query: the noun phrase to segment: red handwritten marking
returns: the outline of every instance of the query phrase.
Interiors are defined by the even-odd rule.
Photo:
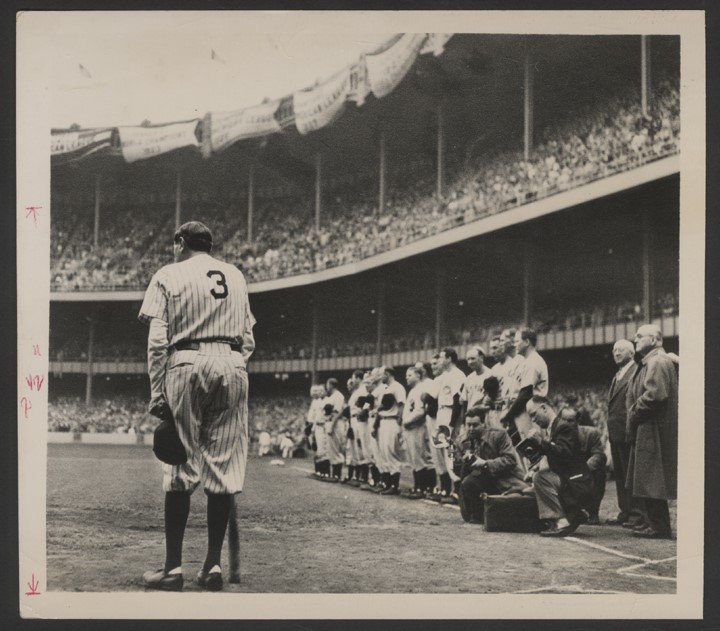
[[[38,344],[34,344],[32,348],[33,348],[33,355],[38,356],[42,355],[41,354],[40,349],[40,345]]]
[[[31,392],[34,388],[37,392],[41,390],[44,380],[44,375],[28,375],[26,378],[26,382]]]
[[[40,595],[41,592],[37,591],[40,582],[35,579],[34,572],[32,575],[31,581],[27,583],[27,584],[31,591],[25,593],[26,596]]]
[[[36,229],[37,227],[37,220],[39,212],[39,209],[42,209],[42,206],[30,206],[25,208],[26,212],[26,219],[32,218]]]
[[[24,418],[27,419],[28,417],[28,413],[32,408],[32,404],[30,400],[26,397],[22,397],[20,401],[20,405],[23,407],[24,411]]]

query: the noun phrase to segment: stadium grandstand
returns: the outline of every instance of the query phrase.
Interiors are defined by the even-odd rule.
[[[401,35],[327,81],[300,93],[256,106],[250,126],[248,113],[210,113],[195,121],[135,128],[53,130],[50,324],[50,431],[149,432],[155,424],[147,414],[146,329],[136,319],[144,290],[153,272],[172,260],[173,228],[190,219],[204,221],[214,232],[216,254],[241,268],[249,279],[257,345],[251,364],[251,430],[300,436],[310,385],[333,375],[343,383],[354,369],[393,364],[397,369],[424,360],[441,346],[455,346],[461,358],[471,343],[484,344],[506,326],[530,325],[539,333],[538,347],[549,364],[553,397],[578,394],[601,427],[604,390],[614,371],[610,348],[618,338],[631,338],[640,322],[655,322],[662,328],[666,350],[678,352],[680,81],[678,36],[613,36]],[[302,112],[315,91],[332,103],[320,124]],[[377,64],[394,58],[392,80],[378,80]],[[177,140],[157,141],[162,132]]]

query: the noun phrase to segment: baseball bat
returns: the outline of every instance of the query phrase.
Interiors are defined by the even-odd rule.
[[[229,560],[229,583],[240,583],[240,553],[239,530],[235,499],[233,496],[228,523],[228,538]]]

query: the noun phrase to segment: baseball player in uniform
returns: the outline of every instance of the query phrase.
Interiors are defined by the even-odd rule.
[[[385,489],[383,473],[387,472],[379,447],[378,436],[380,420],[378,416],[378,408],[386,388],[385,384],[382,382],[383,376],[382,368],[374,368],[371,374],[368,389],[374,402],[369,411],[369,418],[368,422],[370,451],[372,464],[370,467],[373,482],[371,490],[379,492]]]
[[[223,582],[220,565],[222,545],[235,494],[243,490],[248,449],[248,381],[246,367],[255,345],[252,329],[255,322],[249,306],[247,285],[242,273],[236,267],[211,257],[212,237],[210,230],[203,223],[192,221],[181,225],[174,234],[174,263],[163,267],[154,275],[145,294],[139,315],[140,320],[149,325],[148,348],[148,367],[151,389],[151,411],[164,406],[172,413],[179,437],[187,455],[187,463],[178,466],[163,465],[163,477],[166,548],[165,566],[161,570],[146,572],[143,577],[146,587],[171,591],[182,591],[182,544],[190,506],[190,496],[201,481],[207,498],[208,547],[206,557],[197,579],[202,588],[214,591],[222,589]]]
[[[424,497],[426,489],[433,487],[435,483],[433,471],[433,479],[428,481],[428,473],[433,467],[429,446],[426,424],[426,418],[423,405],[422,394],[427,391],[423,385],[424,370],[422,367],[413,366],[406,370],[406,380],[409,390],[403,412],[403,435],[409,463],[413,472],[413,487],[407,497],[413,499],[420,499]]]
[[[533,425],[526,411],[526,404],[534,396],[547,397],[549,385],[547,364],[536,350],[537,338],[535,331],[524,326],[515,333],[514,342],[518,355],[522,357],[524,361],[518,363],[518,370],[515,379],[517,394],[505,416],[503,422],[509,429],[512,438],[512,428],[516,427],[520,437],[526,436],[531,432]]]
[[[395,373],[392,367],[383,367],[383,382],[385,388],[378,410],[379,423],[378,428],[378,445],[384,468],[384,489],[380,494],[387,495],[399,495],[400,470],[403,463],[401,448],[401,421],[406,398],[405,388],[395,380]]]
[[[457,366],[457,352],[452,348],[445,348],[438,354],[442,365],[442,372],[436,380],[438,387],[438,404],[437,423],[438,427],[446,426],[451,429],[453,435],[457,434],[460,426],[461,400],[466,378],[464,373]],[[441,497],[447,499],[451,499],[453,494],[452,479],[449,473],[450,469],[446,467],[448,471],[445,476],[441,475]]]
[[[345,461],[345,445],[347,438],[347,421],[341,414],[346,403],[336,378],[329,378],[326,384],[326,391],[327,395],[323,401],[326,418],[324,423],[327,436],[327,454],[332,468],[330,482],[340,482],[342,474],[342,467]]]
[[[367,396],[367,390],[363,383],[364,373],[360,370],[356,370],[348,382],[349,392],[348,405],[350,416],[349,443],[350,459],[349,470],[346,481],[353,486],[359,486],[361,482],[367,481],[367,463],[364,457],[363,448],[361,424],[359,417],[362,408],[358,404],[359,398]],[[363,424],[367,427],[367,421]]]
[[[324,427],[325,420],[323,410],[324,387],[321,385],[313,385],[310,390],[311,402],[307,415],[307,421],[310,426],[310,430],[314,438],[315,448],[315,475],[318,477],[329,476],[330,472],[329,467],[329,461],[327,457],[327,442]]]
[[[462,405],[462,419],[464,419],[468,410],[482,405],[483,400],[485,396],[484,385],[484,380],[491,375],[491,371],[484,365],[485,352],[482,346],[476,345],[469,348],[466,356],[466,360],[471,371],[469,375],[465,378],[465,383],[460,398]],[[491,428],[490,418],[486,417],[485,421]]]

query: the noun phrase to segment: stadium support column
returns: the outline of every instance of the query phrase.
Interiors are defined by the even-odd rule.
[[[386,138],[385,131],[381,130],[379,138],[379,189],[378,214],[384,213],[386,196]]]
[[[320,152],[316,152],[316,170],[315,193],[315,230],[319,232],[320,226],[322,203],[322,156]]]
[[[312,322],[311,345],[311,384],[314,385],[317,383],[318,371],[318,346],[319,324],[319,292],[317,289],[314,293],[312,300]]]
[[[248,181],[248,200],[247,223],[247,241],[252,244],[253,238],[253,222],[254,200],[254,179],[255,167],[252,163],[249,168]]]
[[[436,283],[435,300],[436,300],[435,309],[436,316],[435,321],[435,345],[438,350],[441,346],[441,342],[444,334],[445,318],[445,275],[443,269],[437,269],[435,279]]]
[[[181,173],[179,169],[176,174],[176,185],[175,224],[176,230],[181,224],[181,200],[182,196],[181,179]]]
[[[385,280],[382,276],[378,278],[377,309],[377,326],[376,347],[377,365],[382,365],[383,363],[382,357],[384,342],[385,316],[385,288]]]
[[[98,247],[99,243],[100,215],[101,178],[100,172],[95,177],[95,186],[94,209],[94,220],[93,243],[94,247]]]
[[[533,242],[532,236],[528,235],[523,246],[523,324],[527,327],[531,327],[532,311],[532,273],[534,253]]]
[[[442,198],[444,190],[445,150],[444,133],[445,135],[444,107],[442,103],[438,104],[437,117],[437,189],[436,194],[438,199]]]
[[[648,35],[641,35],[641,107],[643,116],[649,116],[652,105],[651,72],[650,47],[650,40]]]
[[[644,320],[649,323],[652,319],[653,289],[653,273],[651,256],[653,236],[653,227],[649,210],[646,206],[642,212],[642,274],[643,278],[642,295],[642,311]]]
[[[88,318],[89,325],[88,332],[87,368],[86,375],[86,386],[85,403],[88,407],[92,402],[93,371],[94,353],[94,347],[96,323],[96,311],[93,307]]]
[[[530,51],[528,50],[525,55],[524,64],[524,158],[527,162],[530,158],[533,150],[533,133],[534,81],[533,59]]]

